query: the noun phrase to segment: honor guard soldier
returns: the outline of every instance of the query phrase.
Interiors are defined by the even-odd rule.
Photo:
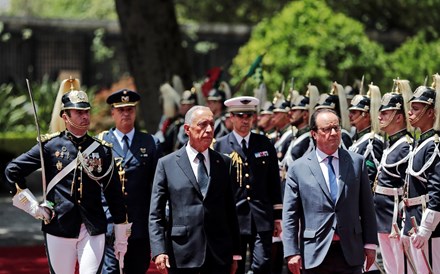
[[[257,120],[257,126],[256,133],[264,135],[268,137],[269,139],[269,136],[273,130],[273,124],[271,121],[273,113],[273,108],[274,108],[272,103],[268,101],[266,101],[263,105],[258,115]]]
[[[378,112],[380,105],[380,98],[381,94],[378,86],[371,84],[367,95],[359,94],[354,96],[351,102],[351,105],[349,109],[349,116],[350,124],[355,127],[356,133],[353,139],[353,144],[348,149],[362,155],[365,157],[371,186],[373,186],[374,180],[376,179],[377,171],[382,155],[384,145],[382,136],[379,135],[379,122],[377,118]]]
[[[407,117],[409,108],[409,101],[412,95],[411,89],[408,80],[394,80],[396,89],[391,92],[384,94],[380,105],[378,118],[379,124],[379,128],[388,135],[388,142],[386,147],[383,151],[382,158],[378,170],[378,174],[373,187],[376,215],[379,246],[382,257],[384,269],[386,273],[406,273],[404,265],[404,253],[400,240],[400,233],[402,218],[399,206],[403,196],[405,179],[409,156],[412,149],[413,140],[410,134],[410,127]],[[411,257],[406,259],[411,262]],[[409,246],[404,247],[406,250]]]
[[[115,240],[114,245],[116,258],[123,260],[131,225],[128,221],[120,184],[110,146],[105,143],[86,134],[90,124],[90,106],[87,95],[84,91],[73,88],[80,85],[77,79],[69,79],[62,82],[60,92],[68,91],[56,103],[61,105],[59,115],[64,121],[68,130],[41,137],[42,154],[40,159],[40,145],[35,146],[30,150],[9,163],[5,171],[6,179],[14,194],[13,204],[35,217],[44,219],[41,229],[44,233],[46,250],[50,269],[50,273],[75,273],[75,265],[79,263],[79,273],[101,273],[104,250],[105,233],[107,228],[105,214],[102,208],[101,193],[104,193],[115,224]],[[25,177],[41,167],[45,173],[46,183],[46,200],[52,204],[51,210],[41,207],[27,187]]]
[[[310,84],[307,86],[307,90],[305,96],[301,96],[297,97],[295,101],[291,107],[291,124],[297,128],[297,131],[287,150],[286,155],[283,161],[283,165],[286,169],[290,165],[297,159],[304,155],[306,153],[311,151],[314,147],[313,141],[311,137],[309,123],[315,107],[319,100],[319,92],[316,86]]]
[[[241,236],[241,255],[243,259],[239,263],[237,273],[244,274],[245,268],[247,246],[251,249],[252,262],[250,267],[254,274],[271,272],[271,259],[272,236],[279,237],[281,230],[281,194],[278,161],[274,147],[267,137],[251,132],[255,112],[259,102],[257,98],[248,96],[242,96],[226,100],[225,104],[232,115],[233,131],[227,135],[217,140],[214,149],[227,156],[231,178],[233,182],[233,189],[235,194],[236,206]]]
[[[284,157],[286,151],[296,129],[296,127],[294,130],[290,124],[290,102],[286,100],[281,93],[277,93],[275,96],[273,104],[274,104],[273,115],[271,120],[276,130],[277,134],[274,144],[278,159],[281,161]]]
[[[127,89],[123,89],[113,93],[107,98],[107,102],[111,107],[111,115],[115,123],[115,127],[98,135],[98,138],[112,144],[113,154],[116,162],[121,183],[121,193],[123,193],[129,219],[133,223],[131,236],[128,241],[127,252],[124,261],[124,273],[133,273],[145,274],[149,266],[150,258],[150,246],[148,232],[148,218],[152,183],[158,159],[162,154],[159,140],[150,134],[142,132],[135,128],[136,112],[136,106],[141,99],[138,93]],[[107,202],[103,196],[104,209],[107,215],[108,227],[106,237],[106,246],[103,273],[119,273],[118,261],[115,257],[113,248],[114,232],[113,219],[108,207]]]
[[[209,93],[206,99],[207,106],[210,108],[214,115],[215,122],[214,125],[214,139],[217,139],[229,133],[229,131],[226,127],[225,122],[225,118],[224,116],[226,108],[224,105],[224,101],[230,98],[230,89],[226,82],[222,82],[219,88],[212,89]]]
[[[420,129],[421,134],[410,156],[407,173],[408,177],[406,193],[404,200],[405,220],[404,233],[407,235],[412,234],[411,239],[411,252],[416,268],[417,273],[440,273],[440,226],[436,225],[440,222],[440,167],[439,144],[439,135],[440,96],[437,94],[440,87],[439,75],[435,74],[434,81],[436,90],[430,87],[425,86],[421,86],[416,89],[410,102],[409,121],[413,127]]]
[[[333,110],[337,113],[340,118],[341,124],[341,133],[342,139],[341,146],[347,150],[353,143],[352,139],[351,128],[348,113],[348,108],[344,89],[341,85],[336,82],[332,83],[332,88],[329,94],[321,94],[319,102],[315,109],[327,108]]]

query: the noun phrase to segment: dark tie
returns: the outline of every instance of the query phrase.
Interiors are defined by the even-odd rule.
[[[247,156],[248,156],[248,152],[247,143],[245,139],[242,139],[241,144],[243,153]]]
[[[335,171],[333,166],[332,164],[333,156],[328,156],[328,173],[330,189],[331,196],[334,203],[336,203],[337,196],[338,192],[338,188]]]
[[[202,194],[205,196],[209,179],[207,171],[207,169],[204,162],[205,158],[203,154],[198,152],[197,157],[199,161],[198,170],[198,183]]]
[[[124,157],[125,157],[129,149],[129,140],[127,135],[124,135],[122,139],[123,141],[123,151]]]

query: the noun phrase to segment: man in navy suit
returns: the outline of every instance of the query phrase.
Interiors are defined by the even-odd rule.
[[[189,137],[189,141],[183,148],[159,159],[154,180],[151,201],[149,223],[150,241],[153,259],[158,270],[162,273],[181,273],[224,274],[235,273],[239,257],[239,230],[232,190],[228,169],[221,155],[209,148],[213,140],[214,128],[214,121],[213,114],[206,106],[195,106],[186,113],[184,128],[186,133]]]
[[[311,123],[311,133],[316,143],[316,149],[295,161],[288,171],[283,206],[283,233],[284,253],[287,260],[289,270],[295,274],[299,274],[302,267],[304,273],[361,273],[365,258],[367,271],[374,262],[377,239],[376,222],[373,201],[364,157],[355,153],[339,148],[341,139],[341,128],[339,118],[333,110],[327,109],[316,110],[312,116]]]
[[[152,183],[158,159],[162,153],[159,140],[152,135],[140,131],[134,128],[136,116],[136,106],[140,99],[139,94],[131,90],[123,89],[113,93],[107,98],[107,102],[111,107],[111,114],[115,124],[115,128],[102,132],[98,138],[112,144],[113,155],[116,161],[121,182],[124,199],[127,209],[129,221],[133,222],[131,235],[128,241],[128,247],[123,264],[125,273],[136,274],[145,274],[149,266],[150,258],[150,250],[148,232],[148,217]],[[104,209],[107,215],[108,225],[106,237],[106,247],[103,274],[120,273],[118,262],[114,256],[113,243],[113,219],[108,209],[107,202],[103,197]]]

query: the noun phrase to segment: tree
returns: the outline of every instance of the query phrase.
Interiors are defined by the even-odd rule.
[[[235,83],[243,77],[249,66],[258,54],[266,53],[263,60],[263,75],[270,94],[279,89],[284,81],[288,81],[295,76],[295,88],[301,91],[305,90],[309,82],[317,86],[321,92],[327,92],[332,81],[336,81],[342,84],[350,84],[356,79],[361,78],[364,73],[367,82],[381,78],[386,65],[383,48],[376,43],[369,40],[365,33],[364,27],[358,22],[340,13],[336,13],[326,5],[324,0],[305,0],[293,2],[285,7],[278,15],[264,20],[255,27],[248,43],[240,49],[239,53],[233,61],[230,72],[234,77],[231,82]]]
[[[126,50],[127,57],[131,73],[134,78],[138,92],[142,94],[141,106],[140,109],[146,127],[149,131],[156,130],[162,111],[159,101],[159,89],[160,85],[171,79],[173,75],[179,75],[183,80],[187,87],[191,85],[191,75],[185,51],[181,44],[181,37],[179,28],[175,14],[173,0],[116,0],[116,8],[118,15]]]

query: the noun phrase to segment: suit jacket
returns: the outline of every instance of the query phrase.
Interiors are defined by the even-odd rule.
[[[124,199],[127,209],[129,221],[133,223],[130,239],[143,238],[148,238],[148,219],[151,191],[156,166],[158,160],[161,156],[162,152],[159,140],[155,137],[149,134],[136,130],[129,149],[125,158],[123,151],[114,133],[115,129],[103,132],[102,139],[109,143],[112,143],[113,156],[115,157],[117,163],[120,163],[120,168],[125,171],[124,195]],[[106,200],[103,198],[104,209],[106,213],[108,223],[107,233],[111,235],[113,230],[113,219],[108,208]]]
[[[377,244],[377,237],[376,222],[371,190],[364,158],[358,154],[339,148],[339,176],[338,180],[339,192],[335,205],[332,200],[318,161],[315,150],[294,162],[288,172],[283,207],[283,233],[284,253],[285,257],[301,254],[306,270],[320,265],[328,252],[335,230],[340,237],[340,242],[344,256],[348,264],[354,266],[364,264],[364,244]]]
[[[158,163],[154,179],[151,201],[149,223],[150,242],[153,258],[162,253],[169,255],[171,267],[176,268],[194,268],[201,267],[205,261],[208,248],[217,264],[224,265],[230,264],[234,254],[239,254],[239,229],[228,169],[222,157],[216,152],[209,148],[210,168],[210,179],[205,197],[202,194],[191,166],[185,147],[160,159]],[[169,209],[167,214],[167,204]]]
[[[230,157],[225,156],[233,182],[233,188],[235,195],[236,204],[241,234],[250,235],[252,231],[252,220],[258,232],[270,231],[273,230],[274,219],[281,219],[281,209],[282,203],[278,161],[274,147],[267,137],[255,133],[251,133],[248,146],[248,156],[245,155],[232,132],[227,135],[217,140],[214,147],[216,151],[229,156],[235,152],[239,155],[243,163],[240,168],[237,162],[231,161]]]

